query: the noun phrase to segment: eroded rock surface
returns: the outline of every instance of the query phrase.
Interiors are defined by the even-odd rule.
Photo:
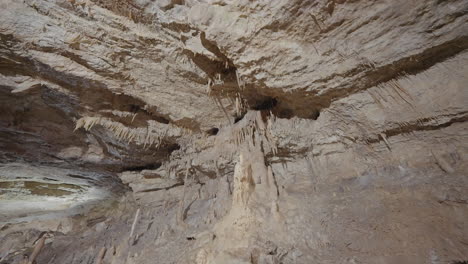
[[[0,9],[0,263],[6,263],[117,263],[194,263],[198,264],[251,263],[460,263],[468,260],[468,105],[468,1],[423,0],[405,1],[367,0],[267,1],[155,0],[2,0]]]

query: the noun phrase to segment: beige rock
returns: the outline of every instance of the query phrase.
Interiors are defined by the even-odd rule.
[[[0,263],[20,263],[33,252],[35,239],[45,230],[54,234],[54,241],[45,241],[36,263],[198,263],[451,263],[468,260],[467,153],[468,14],[467,0],[364,1],[324,0],[311,1],[149,0],[91,0],[87,1],[3,0],[0,4],[0,199]]]

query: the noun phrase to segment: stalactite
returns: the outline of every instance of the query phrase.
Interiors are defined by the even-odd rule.
[[[117,140],[121,141],[125,141],[127,143],[135,143],[139,145],[143,145],[144,148],[148,147],[155,146],[159,147],[166,136],[169,129],[168,125],[161,125],[161,129],[157,130],[154,132],[151,131],[150,127],[142,128],[131,128],[127,127],[121,123],[102,117],[93,117],[88,116],[77,119],[75,129],[76,130],[83,127],[86,131],[90,131],[95,125],[99,125],[112,133]],[[163,133],[160,133],[162,129]]]

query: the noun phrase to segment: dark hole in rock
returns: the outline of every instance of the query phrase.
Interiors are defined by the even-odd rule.
[[[173,151],[178,150],[181,148],[179,144],[174,144],[170,145],[167,149],[169,153]]]
[[[212,128],[206,131],[206,132],[208,135],[213,136],[218,134],[219,130],[218,128]]]
[[[244,118],[245,114],[246,113],[242,113],[242,114],[237,116],[237,114],[234,118],[234,123],[237,123]]]
[[[154,116],[154,120],[155,120],[160,123],[167,124],[171,123],[170,122],[169,120],[163,117],[159,116]]]
[[[311,115],[311,119],[316,120],[317,120],[320,115],[320,111],[318,110],[314,110]]]
[[[190,241],[195,240],[197,239],[194,237],[187,237],[186,239]]]
[[[455,261],[450,264],[468,264],[468,260],[464,260],[466,261]]]
[[[265,110],[270,110],[274,108],[278,103],[277,99],[270,97],[268,97],[264,99],[260,101],[259,101],[255,104],[252,107],[253,110],[258,110],[256,111]]]
[[[140,106],[134,104],[130,104],[129,107],[129,112],[135,113],[139,111],[140,110]]]
[[[150,164],[147,164],[139,166],[136,166],[124,167],[122,171],[136,171],[149,170],[153,170],[158,169],[161,165],[161,163],[154,163]]]

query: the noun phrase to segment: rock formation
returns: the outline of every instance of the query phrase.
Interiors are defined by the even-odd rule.
[[[275,0],[271,1],[223,0],[1,0],[0,5],[0,263],[82,263],[119,264],[174,263],[219,264],[242,263],[263,264],[286,263],[459,263],[468,262],[468,50],[468,1],[464,0]]]

